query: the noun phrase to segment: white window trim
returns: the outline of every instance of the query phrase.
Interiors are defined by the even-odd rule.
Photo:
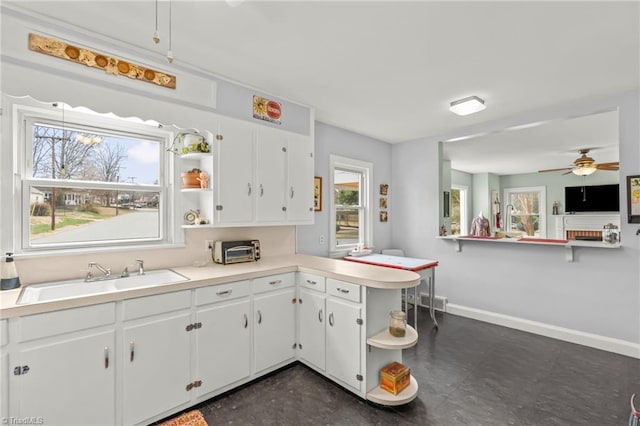
[[[459,190],[461,195],[460,198],[460,202],[461,206],[460,211],[460,235],[469,235],[469,216],[468,212],[469,208],[469,187],[464,185],[451,184],[451,188],[454,189]]]
[[[371,247],[373,246],[372,222],[373,224],[372,215],[371,200],[373,200],[373,186],[371,183],[373,175],[373,165],[372,163],[335,155],[330,155],[329,174],[329,209],[330,213],[329,234],[329,242],[330,246],[329,253],[330,257],[343,257],[357,245],[352,244],[337,246],[336,235],[336,209],[334,192],[334,186],[335,168],[342,169],[353,170],[362,173],[365,177],[361,191],[362,201],[362,207],[364,211],[363,220],[364,244]]]
[[[138,122],[110,114],[93,113],[81,107],[76,109],[65,105],[65,122],[104,129],[113,135],[122,132],[160,141],[160,185],[127,184],[127,190],[154,191],[160,194],[162,212],[159,223],[160,235],[158,239],[132,240],[119,240],[95,243],[70,243],[40,247],[30,247],[29,238],[29,203],[24,201],[30,198],[29,186],[34,184],[47,186],[66,187],[70,186],[79,188],[100,186],[106,189],[119,189],[123,186],[107,182],[89,182],[34,178],[29,174],[31,170],[31,143],[26,143],[26,138],[31,133],[26,124],[34,120],[44,122],[50,121],[61,122],[61,111],[47,103],[21,100],[12,102],[11,138],[10,142],[14,160],[13,198],[12,215],[14,219],[11,233],[0,242],[3,247],[11,247],[12,251],[20,255],[31,255],[97,252],[120,250],[127,248],[172,248],[184,245],[183,234],[176,231],[179,227],[175,210],[174,162],[171,155],[165,155],[165,148],[175,135],[172,131],[162,129],[157,123]],[[3,179],[10,177],[7,173],[3,173]]]
[[[533,187],[524,187],[504,188],[503,199],[505,204],[504,209],[505,209],[504,216],[504,224],[506,232],[509,232],[511,228],[511,215],[507,209],[509,204],[508,200],[510,199],[509,195],[512,193],[525,192],[538,192],[539,196],[539,238],[547,238],[547,217],[546,190],[546,186],[535,186]],[[535,238],[534,236],[529,238]]]

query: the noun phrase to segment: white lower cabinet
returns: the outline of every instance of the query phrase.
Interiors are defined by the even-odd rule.
[[[251,362],[251,322],[249,317],[251,313],[249,297],[215,305],[199,308],[196,315],[198,323],[203,324],[196,334],[196,360],[198,373],[197,378],[203,383],[198,389],[198,395],[203,395],[222,388],[249,377]]]
[[[317,275],[299,272],[297,274],[297,282],[299,290],[298,311],[298,338],[299,356],[302,361],[314,367],[324,373],[326,365],[326,311],[325,278]]]
[[[254,297],[254,348],[253,352],[254,358],[254,373],[258,373],[264,370],[277,366],[295,358],[296,353],[295,324],[295,287],[290,287],[283,290],[276,290]]]
[[[0,321],[2,340],[0,414],[6,418],[42,418],[46,424],[82,425],[100,424],[129,425],[146,424],[189,407],[287,364],[298,358],[356,395],[387,406],[410,402],[417,395],[417,384],[412,377],[410,388],[395,397],[378,389],[379,370],[392,361],[402,361],[402,350],[415,344],[418,335],[411,327],[404,339],[392,338],[386,330],[387,312],[400,307],[400,290],[365,289],[359,285],[303,272],[293,272],[200,288],[15,318]]]
[[[326,364],[326,346],[325,339],[326,335],[325,330],[326,314],[325,305],[326,295],[303,287],[300,291],[300,303],[298,308],[299,316],[299,353],[301,359],[324,371]]]
[[[106,304],[34,315],[13,319],[11,336],[16,338],[16,345],[9,357],[9,414],[11,418],[32,418],[53,425],[100,425],[116,423],[115,412],[115,332],[113,324],[115,319],[114,304]]]
[[[122,400],[123,424],[128,425],[137,424],[158,414],[172,409],[188,402],[192,395],[188,387],[191,382],[190,360],[191,348],[190,339],[193,328],[190,309],[190,291],[178,292],[123,301],[123,309],[126,320],[123,325],[122,341],[123,345],[122,372]],[[145,317],[136,318],[141,315]]]
[[[329,375],[343,384],[359,392],[362,384],[361,357],[362,328],[361,323],[361,306],[355,303],[328,296],[326,303],[327,313],[326,344],[326,370]]]

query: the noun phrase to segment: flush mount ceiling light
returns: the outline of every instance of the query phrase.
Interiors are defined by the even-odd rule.
[[[484,110],[486,107],[484,101],[480,98],[476,96],[471,96],[466,98],[465,98],[451,102],[449,107],[450,111],[458,115],[463,116],[478,112]]]

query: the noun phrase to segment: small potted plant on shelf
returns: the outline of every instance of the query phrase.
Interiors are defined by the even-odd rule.
[[[199,152],[200,153],[210,153],[210,146],[203,135],[198,134],[196,130],[195,133],[187,132],[181,132],[176,135],[171,145],[167,150],[168,151],[178,155],[182,155],[186,154]]]
[[[186,172],[181,172],[181,176],[183,184],[183,188],[201,188],[201,183],[199,179],[202,170],[198,168],[194,168]]]

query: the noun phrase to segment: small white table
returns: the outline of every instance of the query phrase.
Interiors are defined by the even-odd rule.
[[[439,265],[437,260],[413,258],[378,254],[371,254],[363,256],[347,256],[343,258],[346,260],[361,263],[392,268],[408,270],[418,273],[428,284],[429,294],[429,310],[430,316],[434,323],[434,326],[437,330],[438,324],[435,317],[434,306],[435,284],[435,267]],[[417,315],[418,297],[417,290],[419,285],[414,288],[414,326],[417,331]],[[406,313],[408,306],[408,298],[405,290],[405,296],[404,300]]]

